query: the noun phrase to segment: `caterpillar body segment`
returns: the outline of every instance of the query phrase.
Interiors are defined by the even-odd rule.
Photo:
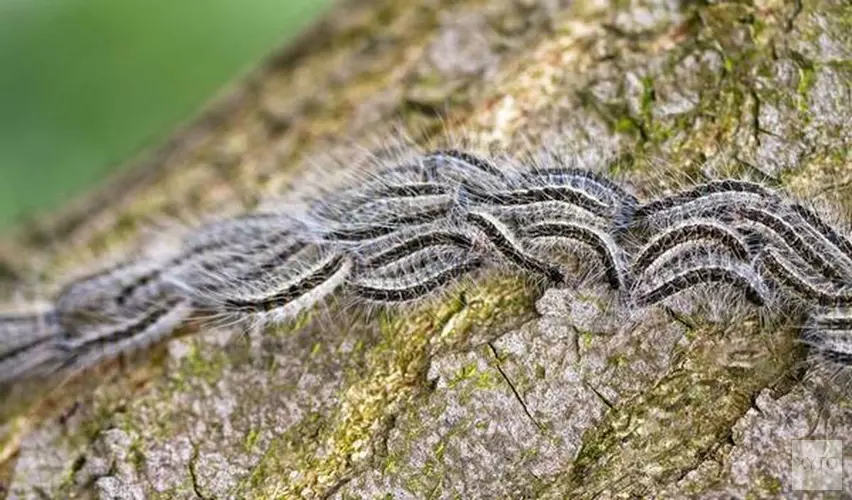
[[[744,223],[758,234],[767,239],[773,239],[777,247],[786,248],[797,255],[813,269],[815,273],[828,279],[840,282],[848,278],[842,270],[823,253],[818,250],[801,236],[802,231],[776,213],[784,209],[771,206],[747,206],[735,208],[734,215],[737,223]]]
[[[476,211],[485,212],[495,217],[505,224],[517,230],[544,222],[560,222],[568,224],[578,224],[596,229],[617,238],[618,236],[613,229],[613,221],[593,216],[584,210],[563,203],[551,201],[526,205],[500,206],[490,206],[476,207]]]
[[[583,192],[588,193],[609,207],[613,230],[617,232],[623,231],[630,227],[639,203],[638,198],[621,186],[601,175],[586,169],[559,167],[534,167],[532,171],[525,174],[524,178],[534,186],[570,186]]]
[[[470,153],[453,149],[433,151],[424,156],[420,163],[426,171],[427,178],[457,188],[468,188],[490,190],[509,187],[513,181],[513,175],[505,169],[500,168],[490,161]]]
[[[649,307],[698,286],[717,284],[723,284],[741,290],[747,300],[757,306],[765,306],[769,301],[769,291],[759,275],[749,266],[730,263],[712,262],[692,265],[652,281],[647,287],[638,287],[633,293],[633,302],[640,307]]]
[[[495,217],[483,211],[472,211],[467,214],[467,221],[482,233],[487,240],[505,260],[522,269],[543,276],[553,284],[560,284],[564,282],[566,277],[563,270],[557,265],[550,264],[535,257],[526,249],[509,228]]]
[[[417,214],[430,209],[452,209],[455,203],[455,196],[450,194],[424,196],[414,199],[399,198],[387,199],[377,199],[367,202],[347,213],[346,220],[339,222],[341,226],[350,225],[381,224],[390,222],[408,214]]]
[[[448,216],[453,206],[449,203],[442,203],[435,206],[430,206],[423,208],[419,207],[409,212],[391,216],[381,221],[368,223],[344,224],[333,226],[323,233],[322,238],[326,242],[358,243],[382,237],[404,228],[434,222]]]
[[[376,210],[381,215],[387,216],[389,209],[384,207],[397,208],[408,207],[412,210],[431,200],[447,200],[452,194],[453,190],[451,186],[444,185],[433,182],[415,182],[417,183],[383,185],[372,189],[360,190],[343,199],[328,203],[325,209],[331,213],[327,218],[332,221],[338,221],[342,223],[362,222],[365,217],[376,216]]]
[[[55,304],[57,315],[61,324],[67,328],[72,328],[76,325],[91,322],[99,322],[114,316],[122,305],[117,299],[125,295],[124,290],[139,288],[151,282],[152,278],[160,273],[160,265],[152,260],[115,266],[95,274],[78,279],[65,286],[59,291]]]
[[[189,300],[182,297],[173,297],[134,318],[104,326],[81,337],[71,338],[58,342],[56,346],[62,353],[60,358],[64,369],[80,371],[104,361],[145,349],[158,342],[171,336],[192,314],[193,308]]]
[[[116,321],[93,328],[74,336],[68,336],[57,343],[60,347],[68,351],[77,351],[98,345],[106,345],[134,337],[158,324],[167,316],[174,311],[177,306],[187,301],[180,297],[172,297],[155,307],[137,316],[120,321]]]
[[[801,203],[791,203],[790,212],[787,219],[803,232],[803,236],[809,241],[820,251],[824,251],[832,257],[832,261],[841,269],[846,277],[852,280],[852,241],[838,229],[831,226],[814,210],[805,206]]]
[[[800,259],[796,259],[792,257],[786,257],[779,251],[773,248],[766,248],[758,258],[762,272],[788,290],[801,300],[817,305],[826,306],[841,306],[852,305],[852,287],[837,287],[824,281],[820,281],[803,273],[800,269],[807,269],[806,265],[802,264]]]
[[[700,240],[686,241],[664,251],[654,260],[649,263],[645,268],[641,269],[634,265],[631,266],[631,275],[635,281],[649,280],[666,273],[670,270],[677,269],[697,263],[729,263],[733,262],[746,265],[753,265],[753,261],[742,261],[730,252],[729,248],[713,240]]]
[[[800,203],[795,203],[791,205],[791,210],[799,216],[816,231],[820,233],[824,238],[833,244],[849,258],[852,259],[852,243],[847,236],[844,235],[824,221],[816,212]]]
[[[391,304],[408,302],[425,297],[438,291],[449,284],[482,267],[485,263],[484,259],[475,255],[443,255],[440,259],[433,260],[426,265],[417,266],[417,272],[395,277],[379,278],[360,277],[351,281],[347,287],[355,296],[374,302]]]
[[[691,203],[701,200],[714,199],[720,202],[752,198],[760,200],[772,200],[777,198],[777,193],[773,190],[754,182],[731,179],[724,179],[707,182],[676,194],[648,202],[637,207],[635,214],[636,218],[645,219],[672,210],[687,206]]]
[[[639,249],[631,264],[633,273],[638,276],[647,271],[656,260],[660,258],[667,252],[681,245],[691,242],[699,242],[706,241],[716,243],[728,250],[733,258],[745,262],[750,261],[752,251],[747,241],[737,232],[726,224],[710,219],[690,219],[668,228],[654,236],[646,245]]]
[[[273,240],[280,235],[287,235],[298,229],[299,225],[295,219],[282,213],[265,211],[261,212],[244,214],[228,219],[220,220],[203,225],[182,240],[181,255],[190,255],[206,249],[214,249],[236,244],[249,246],[254,242],[261,242]]]
[[[541,168],[535,167],[529,172],[524,174],[524,178],[534,185],[569,185],[581,190],[592,194],[601,201],[613,205],[625,204],[638,206],[639,202],[638,198],[621,186],[601,175],[589,170],[576,168],[558,167]]]
[[[40,339],[29,344],[23,345],[0,356],[0,387],[16,380],[49,374],[55,371],[61,366],[64,353],[56,347],[56,342],[52,339]]]
[[[852,331],[852,308],[846,307],[835,307],[831,308],[819,308],[811,312],[806,323],[806,328],[816,330],[847,330]]]
[[[567,240],[577,242],[588,247],[595,253],[602,263],[607,282],[613,290],[625,290],[628,286],[629,278],[625,263],[625,258],[622,252],[610,235],[593,227],[577,223],[558,221],[548,221],[524,227],[521,232],[522,237],[531,240]]]
[[[654,232],[663,227],[694,218],[709,218],[721,221],[727,221],[732,211],[740,207],[776,205],[781,206],[785,201],[780,192],[755,182],[733,179],[719,179],[700,184],[672,195],[663,197],[640,204],[634,212],[635,227],[649,229]]]
[[[560,186],[527,187],[518,189],[487,192],[472,190],[467,191],[471,206],[476,207],[483,205],[508,206],[529,205],[548,202],[559,202],[575,206],[587,212],[593,216],[609,219],[613,215],[610,207],[593,196],[577,188],[565,185]]]
[[[17,314],[13,313],[5,314],[0,312],[0,356],[9,350],[15,349],[20,345],[24,345],[36,341],[55,337],[63,331],[56,310],[50,310]]]
[[[286,264],[268,275],[238,283],[234,286],[213,286],[193,291],[197,307],[216,315],[242,320],[246,319],[250,320],[280,322],[293,317],[317,304],[344,284],[352,269],[351,259],[346,255],[336,252],[313,248],[308,251],[306,255],[292,266]]]
[[[812,311],[805,324],[802,335],[802,341],[813,349],[820,362],[828,362],[840,367],[847,366],[852,362],[852,309],[845,307],[823,308]]]
[[[0,384],[19,378],[27,374],[32,374],[39,370],[56,361],[56,352],[53,347],[55,342],[64,337],[64,331],[55,310],[19,314],[0,314]]]
[[[258,246],[228,248],[201,258],[192,260],[168,270],[164,275],[164,279],[173,287],[191,291],[214,288],[219,289],[234,286],[257,277],[263,277],[297,256],[310,245],[303,240],[291,237],[283,238],[278,241]]]
[[[425,232],[386,246],[383,248],[363,257],[359,263],[359,267],[367,269],[383,267],[405,257],[430,247],[439,246],[451,246],[463,249],[471,250],[475,247],[476,243],[472,237],[460,231],[446,230],[436,230]]]

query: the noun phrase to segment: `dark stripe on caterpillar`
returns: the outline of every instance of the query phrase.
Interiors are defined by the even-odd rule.
[[[258,297],[230,298],[223,301],[223,305],[226,309],[252,313],[257,312],[268,312],[274,309],[279,308],[293,301],[317,287],[332,277],[341,269],[345,260],[343,254],[334,254],[328,258],[316,269],[292,282],[280,290],[270,292]]]
[[[424,234],[416,236],[406,240],[383,251],[367,257],[363,259],[362,266],[369,268],[384,266],[406,256],[428,247],[439,245],[448,245],[470,250],[474,245],[473,240],[469,237],[458,232],[438,230]]]
[[[559,267],[541,261],[527,254],[514,239],[508,229],[491,215],[477,212],[469,212],[466,220],[483,232],[491,244],[509,261],[522,268],[544,276],[553,283],[564,283],[565,275]]]
[[[758,276],[749,269],[744,267],[715,264],[703,264],[676,274],[664,280],[650,290],[640,294],[633,300],[638,306],[645,307],[653,305],[696,286],[705,284],[724,283],[743,290],[747,299],[756,305],[763,306],[767,301],[765,292]]]
[[[592,248],[604,264],[607,281],[612,289],[625,289],[625,280],[624,271],[620,263],[618,248],[609,236],[591,227],[580,224],[561,222],[544,222],[527,227],[522,230],[522,236],[531,239],[553,237],[574,240]]]
[[[688,203],[709,195],[730,192],[753,194],[768,199],[778,196],[775,192],[759,184],[746,181],[727,179],[725,180],[714,180],[685,191],[640,205],[635,212],[635,218],[645,218],[666,210]]]
[[[385,302],[407,302],[424,296],[460,277],[482,266],[484,262],[478,258],[471,258],[450,267],[436,274],[426,277],[420,281],[397,287],[385,287],[354,282],[348,286],[356,295],[369,300]]]
[[[781,258],[773,248],[765,248],[759,259],[770,273],[783,285],[791,289],[801,296],[825,306],[836,305],[840,306],[852,304],[852,294],[848,291],[831,291],[811,283],[805,278],[786,260]]]
[[[638,275],[645,271],[652,263],[667,251],[685,242],[706,239],[712,240],[720,243],[733,254],[736,259],[747,262],[750,258],[750,253],[747,243],[734,231],[722,224],[709,220],[692,220],[675,226],[656,236],[645,246],[640,250],[639,255],[635,258],[631,267],[634,273]]]
[[[422,210],[417,213],[409,214],[391,218],[385,222],[369,225],[354,225],[340,227],[331,230],[324,234],[326,239],[333,241],[362,241],[377,238],[391,233],[403,226],[432,222],[446,215],[451,207],[448,206],[440,206],[436,207],[432,207]]]
[[[521,205],[553,201],[568,203],[578,207],[596,216],[609,219],[613,215],[609,205],[603,203],[596,198],[580,190],[570,186],[545,186],[538,187],[496,191],[491,193],[472,188],[468,189],[467,195],[472,204],[491,204],[500,206]]]

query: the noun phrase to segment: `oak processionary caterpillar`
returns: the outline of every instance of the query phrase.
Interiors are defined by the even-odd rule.
[[[586,253],[598,276],[627,308],[652,307],[703,286],[722,286],[758,308],[785,307],[803,314],[802,340],[820,359],[841,369],[852,366],[852,243],[843,232],[785,193],[756,183],[733,179],[713,180],[659,199],[641,200],[618,183],[596,172],[563,166],[521,166],[504,159],[486,159],[466,151],[449,149],[397,158],[340,189],[329,189],[294,207],[247,214],[199,227],[183,239],[176,255],[126,262],[64,285],[46,311],[0,314],[0,383],[7,384],[65,369],[83,370],[102,361],[135,351],[168,337],[187,321],[213,317],[226,321],[283,322],[339,294],[346,294],[363,307],[400,304],[422,299],[479,270],[506,266],[552,287],[573,287],[564,257]]]

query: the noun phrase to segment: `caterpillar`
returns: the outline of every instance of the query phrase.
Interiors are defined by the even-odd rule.
[[[703,199],[714,198],[723,199],[728,196],[738,194],[751,195],[760,199],[771,199],[777,196],[775,192],[759,184],[747,181],[731,179],[711,181],[674,195],[651,201],[637,207],[635,215],[638,218],[647,218],[659,213],[668,211]]]
[[[211,317],[268,322],[282,322],[337,295],[345,293],[364,304],[396,305],[415,301],[479,271],[504,266],[545,281],[550,287],[571,287],[561,253],[595,254],[589,261],[623,302],[639,308],[653,307],[697,287],[722,284],[742,291],[745,300],[765,309],[777,289],[810,315],[801,335],[807,344],[842,366],[852,366],[845,332],[852,330],[852,314],[825,314],[825,307],[852,308],[852,242],[842,231],[781,191],[737,178],[712,180],[674,194],[654,199],[640,199],[623,185],[598,172],[549,164],[524,165],[457,149],[440,149],[400,159],[336,189],[327,188],[293,206],[251,213],[202,225],[180,241],[180,250],[167,258],[132,259],[61,286],[48,312],[0,315],[0,382],[8,383],[64,366],[80,369],[164,339],[186,322]]]
[[[523,237],[532,240],[539,239],[572,240],[587,246],[593,250],[601,261],[604,267],[604,273],[610,287],[615,290],[625,289],[627,278],[620,250],[613,239],[607,234],[593,227],[581,224],[561,221],[545,221],[523,228],[522,233]]]
[[[496,218],[484,212],[472,211],[467,214],[467,221],[482,232],[494,248],[511,263],[530,272],[544,276],[553,283],[562,283],[565,279],[563,271],[557,266],[544,262],[529,254],[509,229]]]
[[[319,248],[310,248],[303,254],[298,252],[282,265],[267,274],[254,276],[252,280],[247,277],[232,284],[229,276],[222,276],[219,285],[194,288],[191,293],[199,307],[218,315],[234,317],[239,320],[248,319],[279,322],[292,317],[316,304],[341,285],[352,269],[351,259],[340,253]]]
[[[668,298],[684,292],[696,286],[714,284],[725,284],[743,290],[745,296],[749,301],[758,306],[764,306],[767,302],[767,294],[766,286],[754,270],[748,266],[712,261],[702,263],[698,263],[676,272],[672,272],[667,276],[658,277],[652,285],[646,289],[640,289],[635,292],[633,302],[640,307],[645,307],[659,303]]]
[[[370,255],[363,259],[362,266],[368,268],[382,267],[428,247],[442,245],[449,245],[465,249],[474,249],[475,243],[471,237],[463,233],[449,230],[438,229],[417,234]]]
[[[411,266],[410,271],[402,276],[382,279],[355,279],[349,285],[350,290],[357,296],[364,299],[381,303],[399,303],[408,302],[429,295],[449,283],[481,267],[484,263],[483,259],[476,256],[462,256],[440,252],[432,253],[433,260],[426,265]]]
[[[827,284],[821,283],[814,283],[811,277],[804,274],[799,270],[807,267],[791,258],[784,258],[779,251],[773,248],[767,248],[758,259],[767,274],[775,279],[801,298],[816,305],[824,306],[852,304],[852,289],[846,287],[838,289]]]
[[[20,314],[0,314],[0,383],[34,370],[55,359],[53,349],[53,345],[66,334],[59,321],[58,313],[54,310]]]
[[[730,251],[734,258],[744,261],[749,259],[750,251],[745,241],[736,231],[724,224],[713,220],[705,219],[695,219],[685,221],[667,229],[654,236],[644,247],[640,249],[633,261],[633,272],[640,275],[657,259],[663,255],[666,251],[690,241],[707,240],[717,242]]]

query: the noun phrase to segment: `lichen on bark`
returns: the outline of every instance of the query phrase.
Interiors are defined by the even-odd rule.
[[[575,290],[539,290],[514,275],[487,275],[411,312],[369,319],[359,313],[310,315],[267,332],[200,331],[172,341],[132,368],[107,370],[98,386],[63,392],[62,397],[11,404],[4,429],[7,450],[17,442],[20,451],[4,465],[12,493],[22,496],[209,498],[248,497],[449,497],[773,496],[790,492],[789,440],[806,436],[843,437],[852,429],[848,399],[826,397],[820,384],[802,377],[804,356],[791,321],[767,319],[731,300],[696,300],[690,315],[672,315],[656,310],[629,316],[593,285]],[[389,131],[382,124],[397,116],[425,142],[447,127],[514,155],[528,154],[545,145],[583,164],[603,165],[645,195],[676,187],[700,176],[748,173],[848,211],[852,133],[852,6],[841,1],[674,2],[442,1],[406,2],[343,2],[315,32],[250,76],[140,168],[149,173],[119,177],[109,189],[121,196],[99,195],[68,216],[33,225],[9,240],[5,268],[9,277],[48,279],[87,264],[89,257],[132,247],[149,215],[250,209],[263,195],[298,183],[310,157],[345,139],[366,140]]]

